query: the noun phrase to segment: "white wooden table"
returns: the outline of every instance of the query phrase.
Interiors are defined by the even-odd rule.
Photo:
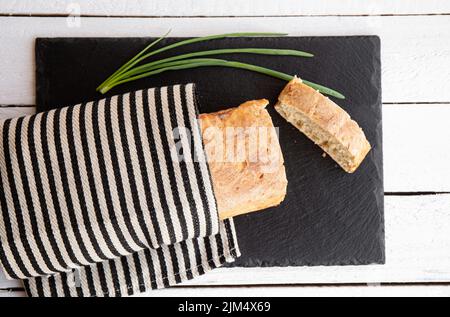
[[[145,296],[217,296],[341,295],[450,295],[450,1],[442,0],[405,1],[373,0],[368,1],[346,0],[335,1],[263,0],[242,1],[238,0],[154,1],[135,0],[119,1],[71,1],[1,0],[0,5],[0,119],[33,113],[35,97],[34,80],[34,39],[39,36],[51,37],[80,36],[158,36],[172,28],[171,36],[200,36],[209,34],[244,31],[288,32],[292,35],[360,35],[377,34],[381,37],[382,58],[384,157],[386,244],[386,264],[369,266],[259,268],[218,269],[188,284],[161,291],[148,292]],[[0,296],[23,296],[22,284],[17,281],[7,281],[0,271]]]

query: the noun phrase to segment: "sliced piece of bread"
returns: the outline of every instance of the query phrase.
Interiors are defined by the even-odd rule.
[[[318,145],[338,163],[346,172],[351,173],[357,169],[371,148],[371,147],[363,131],[355,121],[351,119],[348,113],[328,98],[312,88],[302,83],[301,79],[296,77],[285,86],[278,98],[278,103],[274,106],[278,113],[297,128]]]

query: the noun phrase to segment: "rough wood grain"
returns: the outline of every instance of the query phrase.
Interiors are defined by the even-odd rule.
[[[407,286],[403,285],[393,286],[385,286],[369,285],[367,286],[301,286],[279,287],[237,287],[227,288],[223,287],[213,288],[175,288],[148,292],[135,296],[139,297],[212,297],[216,296],[232,298],[241,296],[260,297],[267,297],[269,301],[273,297],[287,296],[314,297],[338,297],[342,296],[367,297],[403,296],[422,297],[448,297],[450,294],[450,286]],[[180,303],[185,302],[182,299]]]
[[[35,112],[35,107],[33,106],[27,106],[19,107],[0,105],[0,120],[24,116],[34,114]]]
[[[26,297],[26,293],[24,291],[20,290],[21,291],[15,290],[0,290],[0,297]]]
[[[0,267],[0,290],[10,288],[20,288],[22,287],[22,283],[20,281],[14,280],[7,280],[2,269]]]
[[[168,29],[172,29],[172,36],[197,36],[217,33],[243,31],[264,31],[289,32],[293,35],[337,35],[376,34],[381,37],[383,98],[383,102],[450,102],[450,63],[450,16],[414,16],[396,17],[312,17],[290,18],[208,18],[188,18],[184,19],[170,18],[159,19],[141,18],[122,18],[118,19],[98,18],[81,18],[79,27],[73,25],[70,19],[65,18],[13,17],[0,17],[0,68],[2,72],[0,78],[0,104],[34,104],[34,37],[85,36],[154,36],[164,34]],[[345,68],[341,75],[345,76]]]
[[[227,297],[231,301],[236,297],[265,297],[270,302],[270,298],[282,296],[321,297],[339,297],[343,296],[362,297],[394,297],[398,296],[419,297],[446,297],[450,296],[450,286],[442,285],[411,285],[413,286],[401,285],[390,286],[384,285],[369,285],[365,286],[309,286],[255,287],[192,287],[194,288],[178,287],[155,291],[151,291],[134,296],[137,297],[182,297],[186,298],[197,297]],[[0,297],[24,297],[27,295],[22,291],[4,291],[0,290]],[[186,302],[182,298],[180,304]]]
[[[373,15],[380,14],[423,14],[450,13],[450,3],[445,0],[399,0],[395,1],[385,0],[368,0],[364,1],[352,0],[329,1],[323,0],[310,1],[306,0],[249,0],[245,1],[237,0],[205,0],[185,1],[167,0],[163,1],[153,0],[136,0],[118,1],[104,0],[75,2],[62,0],[46,1],[27,0],[25,1],[3,0],[0,4],[0,13],[17,14],[74,14],[79,10],[82,15],[123,16],[234,16],[301,15],[364,15],[369,14]]]

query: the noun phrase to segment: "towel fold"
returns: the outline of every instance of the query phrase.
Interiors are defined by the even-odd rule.
[[[98,297],[127,296],[155,289],[165,288],[192,279],[220,266],[226,262],[232,262],[240,255],[234,228],[233,221],[229,219],[221,222],[218,234],[209,237],[194,239],[155,249],[148,249],[137,252],[131,255],[108,261],[68,272],[45,277],[32,278],[24,281],[24,286],[29,297]]]

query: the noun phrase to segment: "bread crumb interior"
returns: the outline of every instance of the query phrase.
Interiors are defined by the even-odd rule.
[[[348,172],[352,172],[355,168],[352,163],[355,159],[344,145],[333,135],[315,123],[306,115],[294,108],[278,102],[276,109],[285,119],[296,127],[316,144],[318,145],[339,164],[342,168]]]

